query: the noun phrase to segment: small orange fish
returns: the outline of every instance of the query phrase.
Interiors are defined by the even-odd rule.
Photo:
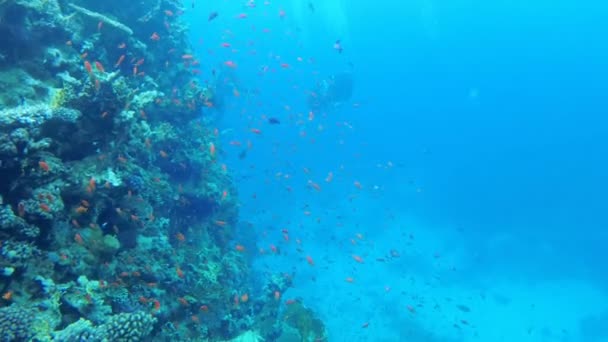
[[[311,256],[306,256],[307,263],[312,266],[316,265],[315,264],[314,261]]]
[[[88,210],[88,208],[83,206],[80,206],[76,208],[75,211],[78,214],[82,214],[87,212]]]
[[[212,141],[209,146],[209,152],[212,158],[216,157],[215,156],[216,149],[214,144]]]
[[[159,153],[162,158],[167,158],[168,156],[168,154],[163,150],[162,149]]]
[[[93,193],[96,189],[96,182],[94,178],[91,178],[89,181],[87,188],[87,192],[89,193]]]
[[[251,128],[250,131],[255,134],[259,134],[258,135],[262,133],[262,131],[260,129],[256,128]]]
[[[215,225],[222,227],[226,225],[227,223],[227,222],[219,220],[216,220],[214,221]]]
[[[354,281],[355,280],[351,277],[347,277],[346,276],[345,281],[349,283],[353,283]]]
[[[246,293],[242,295],[241,296],[240,298],[241,302],[245,303],[248,302],[249,297],[247,293]]]
[[[160,302],[156,299],[154,299],[154,311],[159,311],[161,307],[161,306]]]
[[[50,168],[47,162],[43,161],[39,161],[39,166],[43,171],[47,172],[51,169]]]
[[[194,59],[194,56],[191,54],[184,54],[180,57],[184,60],[189,60]]]
[[[90,62],[86,60],[84,62],[84,66],[87,72],[87,73],[91,74],[92,72],[92,66]]]
[[[208,312],[209,310],[208,306],[206,305],[201,305],[200,308],[200,310],[204,312]]]
[[[280,301],[281,295],[280,291],[274,291],[274,299],[278,301],[279,299]]]
[[[76,233],[74,236],[74,241],[79,244],[81,245],[85,242],[84,241],[82,237],[79,233]]]
[[[12,298],[13,292],[9,290],[8,292],[7,290],[7,292],[3,294],[2,298],[5,300],[10,301]]]
[[[96,67],[99,72],[104,73],[105,71],[104,67],[103,66],[99,61],[95,61],[94,63]]]
[[[245,247],[239,244],[238,243],[235,247],[236,250],[240,252],[241,252],[245,251]]]
[[[166,16],[172,17],[174,14],[171,10],[165,10],[164,13]]]
[[[124,54],[120,56],[114,66],[116,68],[118,68],[124,60],[125,59],[125,55]]]
[[[155,32],[153,32],[153,33],[150,37],[150,39],[154,41],[158,41],[160,40],[160,36]]]
[[[360,263],[364,263],[364,261],[360,256],[356,255],[352,255],[352,257],[356,262]]]
[[[185,275],[184,274],[184,273],[178,265],[176,268],[176,274],[178,277],[183,279]]]
[[[99,21],[97,27],[97,31],[100,31],[102,29],[103,25],[103,21]]]
[[[120,43],[117,47],[120,49],[122,49],[126,48],[126,44],[124,42]]]
[[[39,206],[42,211],[46,212],[50,212],[50,208],[47,204],[41,203]]]
[[[178,232],[176,235],[177,240],[181,242],[184,242],[186,240],[184,235],[183,234]]]

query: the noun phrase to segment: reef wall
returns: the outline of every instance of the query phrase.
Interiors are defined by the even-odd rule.
[[[187,38],[187,28],[179,17],[183,10],[181,1],[161,0],[120,1],[0,0],[0,123],[0,338],[4,341],[40,340],[93,341],[186,340],[193,339],[219,340],[233,338],[254,326],[254,316],[276,317],[278,304],[262,300],[247,302],[249,262],[230,243],[238,215],[237,195],[229,173],[216,157],[217,134],[210,121],[205,119],[205,110],[214,104],[210,92],[199,84],[197,64]],[[285,284],[268,287],[267,298]]]

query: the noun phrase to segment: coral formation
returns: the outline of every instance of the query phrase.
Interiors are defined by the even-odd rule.
[[[191,52],[185,24],[176,16],[168,18],[164,12],[176,13],[183,10],[179,1],[121,1],[0,0],[0,33],[4,40],[0,47],[0,203],[0,287],[3,291],[0,303],[0,337],[3,341],[35,339],[65,341],[117,341],[206,339],[212,341],[235,339],[260,341],[263,336],[276,335],[280,303],[272,295],[291,286],[285,277],[272,278],[253,301],[238,301],[239,294],[255,291],[248,279],[249,263],[244,254],[234,251],[231,242],[238,219],[238,195],[228,171],[208,147],[220,145],[211,121],[203,114],[214,99],[211,85],[201,87],[195,73],[181,61],[180,53],[166,54],[170,51]],[[150,39],[169,20],[161,39]]]

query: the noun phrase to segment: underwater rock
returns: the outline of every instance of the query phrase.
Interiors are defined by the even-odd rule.
[[[96,23],[101,22],[120,30],[128,34],[129,35],[133,35],[133,30],[127,26],[117,21],[112,19],[105,15],[87,9],[73,4],[68,4],[69,7],[82,14],[93,19]]]
[[[285,324],[296,329],[301,337],[301,341],[324,341],[327,339],[327,335],[324,323],[314,315],[314,312],[310,309],[306,307],[300,302],[296,300],[296,302],[289,304],[286,309],[281,320]]]

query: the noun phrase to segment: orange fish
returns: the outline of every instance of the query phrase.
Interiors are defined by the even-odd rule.
[[[46,212],[50,212],[50,208],[47,204],[41,203],[39,206],[42,211]]]
[[[76,233],[74,236],[74,241],[79,244],[81,245],[85,242],[84,241],[82,237],[79,233]]]
[[[105,71],[104,67],[103,66],[99,61],[95,61],[94,63],[96,67],[99,72],[104,73]]]
[[[162,149],[159,153],[162,158],[167,158],[168,156],[168,154],[163,150]]]
[[[90,62],[86,60],[84,62],[84,66],[87,72],[87,73],[91,74],[92,72],[92,66]]]
[[[241,252],[245,251],[245,247],[239,244],[238,243],[235,247],[236,250],[240,252]]]
[[[278,301],[278,299],[279,301],[281,297],[281,293],[279,291],[275,291],[274,294],[274,299]]]
[[[209,152],[212,158],[216,157],[215,156],[216,149],[214,144],[212,141],[209,146]]]
[[[306,256],[306,259],[309,265],[313,266],[315,265],[314,261],[311,256]]]
[[[184,273],[179,266],[176,266],[176,275],[180,278],[184,278]]]
[[[215,225],[222,227],[226,225],[227,223],[227,222],[219,220],[216,220],[214,221]]]
[[[124,60],[125,59],[125,55],[124,54],[120,56],[114,66],[115,66],[115,68],[119,67]]]
[[[247,293],[246,293],[242,295],[240,299],[242,301],[240,302],[246,303],[248,301],[249,297]]]
[[[3,294],[2,298],[5,300],[10,301],[12,298],[13,292],[11,291],[7,291],[7,292]]]
[[[260,129],[256,128],[251,128],[250,131],[255,134],[260,134],[263,132]]]
[[[178,232],[176,235],[177,240],[181,241],[179,242],[184,242],[185,240],[185,236],[181,233]]]
[[[155,32],[153,32],[153,33],[150,37],[150,39],[154,41],[158,41],[160,40],[160,36]]]
[[[43,171],[47,172],[51,169],[50,168],[47,162],[43,161],[39,161],[39,166]]]
[[[364,263],[364,261],[360,256],[356,255],[352,255],[352,257],[356,262],[360,263]]]
[[[119,49],[123,49],[126,48],[126,44],[124,42],[122,43],[121,43],[117,46]]]

